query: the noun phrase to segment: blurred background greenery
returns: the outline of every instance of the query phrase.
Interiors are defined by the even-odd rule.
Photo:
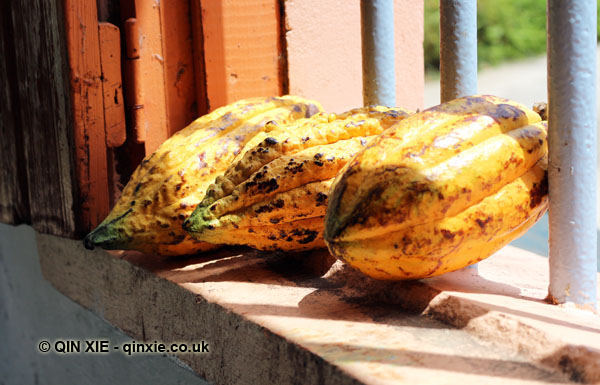
[[[478,29],[478,66],[494,65],[502,62],[531,56],[545,52],[546,48],[546,0],[478,0],[478,13],[477,17]],[[425,0],[424,48],[425,66],[426,71],[431,75],[439,70],[439,0]]]

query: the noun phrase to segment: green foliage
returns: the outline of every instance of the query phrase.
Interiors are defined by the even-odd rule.
[[[478,0],[478,32],[478,65],[495,65],[503,61],[521,58],[542,53],[546,51],[546,0]],[[427,71],[437,71],[439,67],[439,0],[425,0],[424,41],[425,66]]]

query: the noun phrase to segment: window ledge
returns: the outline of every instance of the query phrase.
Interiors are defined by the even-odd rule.
[[[43,274],[59,291],[138,340],[154,342],[209,342],[209,354],[182,354],[177,356],[199,374],[216,383],[390,384],[395,383],[493,383],[600,382],[600,318],[590,312],[544,303],[548,279],[546,258],[509,246],[479,264],[479,276],[468,269],[423,281],[394,283],[370,280],[337,262],[328,270],[331,261],[325,252],[313,252],[302,255],[262,254],[245,249],[223,249],[209,255],[186,258],[163,258],[132,252],[87,251],[80,242],[38,233],[38,246]]]

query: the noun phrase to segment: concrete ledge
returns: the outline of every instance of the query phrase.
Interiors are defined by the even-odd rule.
[[[263,254],[245,249],[224,249],[202,257],[168,259],[134,253],[111,253],[85,250],[79,242],[46,235],[38,235],[38,246],[43,274],[58,290],[138,340],[166,342],[192,342],[204,340],[210,344],[210,354],[182,354],[177,356],[209,381],[226,384],[375,384],[410,383],[429,384],[471,382],[491,384],[526,383],[600,382],[600,318],[592,313],[550,305],[544,302],[547,290],[547,261],[543,258],[509,246],[479,265],[479,277],[467,270],[424,281],[393,283],[370,280],[337,262],[329,269],[332,259],[324,252],[305,253],[301,255]]]

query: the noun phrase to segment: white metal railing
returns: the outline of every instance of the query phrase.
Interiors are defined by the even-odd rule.
[[[446,102],[464,96],[477,94],[477,0],[468,0],[456,1],[440,0],[440,62],[441,102]]]
[[[593,308],[597,307],[597,284],[596,263],[597,253],[596,210],[597,148],[596,75],[597,7],[596,0],[548,0],[547,7],[548,102],[549,120],[549,194],[550,200],[549,223],[550,294],[555,301],[561,303],[569,302]]]
[[[596,209],[597,136],[596,85],[596,14],[597,0],[548,0],[547,8],[549,124],[550,250],[549,256],[550,274],[549,294],[556,303],[570,303],[597,310],[597,284],[596,261],[597,256]],[[440,45],[441,97],[442,102],[477,93],[477,75],[476,0],[440,0]],[[395,87],[393,31],[394,27],[393,0],[361,0],[363,51],[363,91],[365,104],[395,105]]]
[[[394,30],[394,5],[393,0],[361,0],[361,21],[363,80],[363,97],[365,105],[379,105],[396,106],[395,61]]]

